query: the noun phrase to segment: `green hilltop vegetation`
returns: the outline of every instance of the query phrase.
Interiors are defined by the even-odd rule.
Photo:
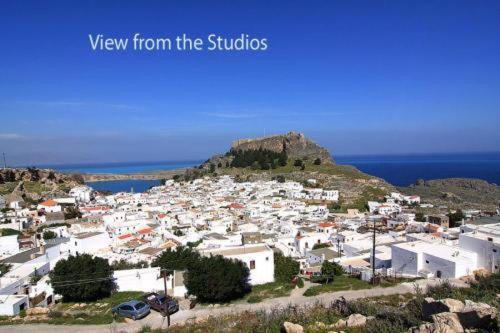
[[[331,211],[344,212],[351,208],[358,209],[362,211],[366,210],[367,201],[374,200],[381,200],[383,196],[394,190],[394,187],[381,179],[368,175],[349,165],[340,165],[336,164],[327,150],[306,137],[301,133],[290,132],[286,134],[253,139],[243,139],[233,142],[231,149],[223,155],[216,155],[206,161],[196,168],[188,169],[182,174],[174,176],[175,181],[187,181],[206,176],[229,175],[235,177],[236,181],[276,180],[280,182],[293,181],[302,183],[305,188],[317,187],[340,190],[340,200],[336,203],[328,203]],[[315,179],[315,183],[308,182],[309,179]]]

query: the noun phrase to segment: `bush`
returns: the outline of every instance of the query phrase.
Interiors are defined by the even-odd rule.
[[[344,269],[340,265],[335,262],[330,262],[325,260],[322,265],[321,270],[321,274],[328,277],[339,276],[343,274],[344,274]]]
[[[303,161],[300,159],[296,159],[294,162],[294,166],[297,167],[302,167],[303,165]]]
[[[47,230],[43,232],[43,239],[46,240],[57,238],[57,234],[54,232],[50,230]]]
[[[326,248],[330,247],[331,245],[331,243],[315,243],[313,247],[313,250],[317,249]]]
[[[160,256],[153,260],[151,267],[160,267],[165,270],[167,270],[167,273],[171,275],[174,270],[185,270],[192,264],[196,262],[200,258],[199,254],[188,247],[179,247],[174,251],[170,248],[163,252]]]
[[[316,158],[314,161],[314,165],[321,165],[321,159],[320,158]]]
[[[276,253],[274,256],[274,271],[275,281],[288,283],[292,281],[293,278],[299,274],[300,268],[300,264],[292,258],[283,256],[281,253]]]
[[[299,288],[303,288],[304,286],[304,282],[302,278],[298,278],[297,285]]]
[[[87,253],[82,255],[71,256],[58,262],[55,267],[49,274],[54,293],[62,295],[65,302],[71,301],[78,302],[94,301],[106,297],[110,296],[115,287],[113,280],[113,271],[107,260],[99,257],[93,257]]]
[[[123,270],[136,269],[145,268],[149,267],[149,266],[148,262],[143,260],[138,262],[134,263],[129,262],[124,259],[120,259],[119,261],[116,260],[112,262],[111,266],[113,270]]]
[[[0,229],[0,235],[3,236],[19,235],[22,233],[19,231],[14,229],[8,228],[4,228],[6,229]]]
[[[202,257],[190,265],[185,276],[185,285],[189,293],[196,296],[199,301],[204,302],[226,302],[237,299],[242,297],[251,290],[249,283],[249,269],[244,263],[238,260],[227,259],[219,255],[218,256]]]

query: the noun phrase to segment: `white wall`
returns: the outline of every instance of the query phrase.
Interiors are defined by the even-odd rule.
[[[392,250],[392,266],[396,273],[397,274],[401,275],[417,276],[420,269],[419,265],[422,255],[421,253],[414,252],[403,249],[393,245]]]
[[[115,282],[118,288],[118,291],[131,291],[156,292],[164,290],[164,284],[163,279],[160,275],[160,267],[154,267],[152,268],[148,268],[114,271]],[[170,275],[167,279],[167,289],[169,292],[172,288],[172,278]]]
[[[498,265],[499,260],[500,256],[500,247],[495,243],[482,238],[474,237],[475,235],[471,233],[466,233],[464,234],[460,234],[459,239],[459,247],[462,249],[477,253],[477,266],[485,269],[489,271],[495,271],[495,265]],[[485,237],[488,237],[487,233]]]
[[[20,311],[22,306],[24,305],[24,309],[28,309],[28,297],[25,295],[0,295],[0,315],[5,316],[13,316],[18,315]]]

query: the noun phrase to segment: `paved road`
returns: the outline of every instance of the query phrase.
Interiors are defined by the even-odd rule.
[[[318,302],[328,306],[333,300],[342,296],[348,299],[359,299],[369,297],[409,293],[415,293],[415,283],[423,288],[440,283],[440,279],[427,279],[425,280],[419,280],[414,283],[403,283],[393,287],[368,289],[349,291],[342,291],[322,294],[311,297],[302,296],[303,292],[294,292],[289,296],[264,300],[263,302],[252,304],[247,303],[233,304],[229,306],[213,307],[202,307],[189,310],[182,310],[178,312],[171,317],[171,324],[182,323],[191,319],[224,314],[235,313],[246,311],[269,311],[276,308],[291,305],[312,305]],[[0,326],[0,333],[9,333],[13,332],[20,333],[64,333],[68,332],[75,333],[99,333],[103,332],[120,333],[135,333],[139,331],[141,327],[146,325],[154,328],[167,327],[166,319],[162,318],[158,313],[152,312],[149,316],[139,321],[127,323],[117,323],[106,325],[70,325],[29,324],[10,326]],[[468,285],[459,280],[452,280],[451,283],[457,286],[463,287]]]

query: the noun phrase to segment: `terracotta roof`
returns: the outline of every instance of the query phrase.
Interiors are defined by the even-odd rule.
[[[168,215],[164,213],[161,213],[157,216],[161,219],[162,219],[166,217]]]
[[[131,234],[124,234],[117,237],[120,239],[124,239],[128,238],[132,236]]]
[[[154,229],[147,227],[149,228],[145,228],[138,231],[139,234],[145,234],[149,233]]]
[[[56,206],[57,204],[58,203],[54,200],[50,199],[51,200],[48,200],[44,202],[43,202],[39,205],[48,206],[46,207]]]
[[[334,223],[327,222],[323,222],[318,225],[321,227],[334,227],[337,225]]]
[[[240,209],[244,208],[244,205],[243,205],[236,203],[232,203],[228,206],[231,208],[236,209]]]

